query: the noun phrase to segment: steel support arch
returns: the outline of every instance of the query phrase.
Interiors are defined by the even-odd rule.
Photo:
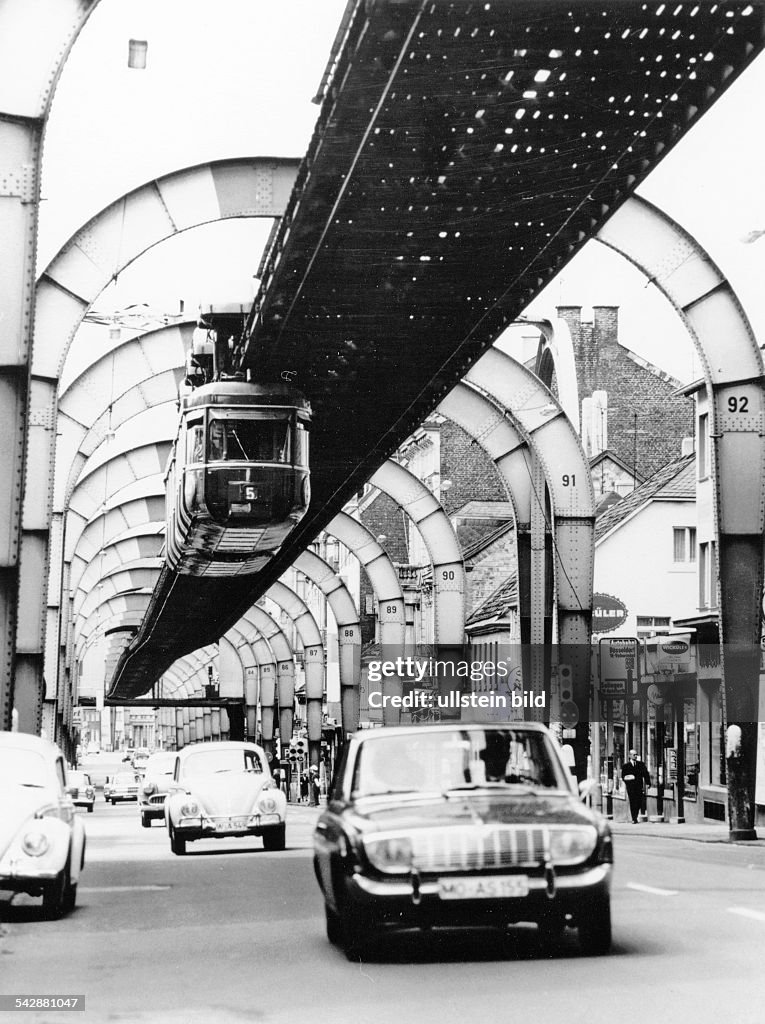
[[[284,581],[278,580],[266,591],[265,596],[271,600],[290,617],[296,628],[304,649],[304,662],[306,697],[306,719],[310,765],[318,768],[321,758],[322,718],[322,709],[325,690],[325,650],[320,630],[311,611],[303,600]]]
[[[325,532],[345,545],[357,558],[367,574],[377,602],[381,646],[383,657],[394,661],[404,656],[406,647],[406,613],[404,596],[396,570],[387,554],[364,524],[347,513],[341,511],[329,522]],[[383,696],[403,696],[403,681],[397,677],[388,677],[383,679],[382,688]],[[383,724],[387,726],[396,725],[400,723],[400,708],[383,706]]]
[[[632,195],[594,237],[627,258],[665,295],[685,324],[701,359],[709,404],[714,517],[718,551],[719,625],[725,723],[740,728],[741,745],[729,760],[728,804],[731,838],[755,839],[755,782],[759,701],[759,658],[762,621],[763,566],[763,535],[765,523],[765,373],[760,347],[730,282],[697,241],[660,209],[643,198]]]
[[[425,484],[399,463],[388,458],[369,479],[370,484],[387,494],[400,506],[420,532],[431,561],[433,577],[434,643],[437,662],[449,667],[437,681],[439,695],[448,696],[451,691],[461,691],[463,681],[457,675],[454,667],[463,655],[465,616],[465,573],[462,553],[453,528],[439,501]],[[460,708],[449,707],[445,717],[460,717]]]
[[[208,222],[245,217],[281,217],[294,185],[298,162],[288,158],[218,160],[161,177],[121,197],[73,236],[40,277],[35,294],[30,394],[35,415],[29,419],[26,434],[28,472],[23,519],[31,525],[22,529],[18,574],[22,585],[43,573],[48,565],[52,508],[57,388],[68,346],[92,301],[119,272],[149,248],[178,233]],[[21,693],[29,691],[31,699],[22,701],[20,712],[26,722],[36,710],[37,719],[43,695],[43,664],[47,616],[43,601],[31,583],[18,599],[34,612],[23,617],[24,635],[17,636],[16,647],[23,653]]]
[[[293,563],[294,568],[304,574],[323,594],[332,612],[337,626],[339,655],[339,675],[341,702],[341,723],[344,734],[355,731],[359,723],[359,693],[361,669],[360,657],[361,651],[361,633],[359,612],[347,586],[327,562],[311,550],[305,550]]]
[[[0,275],[0,301],[5,325],[0,346],[0,434],[5,440],[1,466],[6,483],[0,521],[0,728],[10,729],[12,710],[17,704],[21,731],[40,732],[43,697],[42,658],[45,624],[44,595],[32,593],[24,578],[28,572],[38,581],[46,576],[49,494],[25,482],[26,465],[51,448],[48,391],[32,378],[32,351],[34,323],[35,262],[39,219],[42,142],[54,92],[65,61],[98,0],[46,0],[31,7],[25,0],[10,0],[0,7],[0,145],[5,169],[0,190],[0,235],[3,239],[6,271]],[[22,74],[14,54],[25,53]]]
[[[535,374],[496,347],[491,347],[463,378],[507,408],[535,451],[542,469],[550,498],[553,519],[555,599],[560,662],[569,664],[572,671],[575,709],[566,709],[570,723],[576,720],[577,735],[574,744],[577,777],[584,778],[589,747],[590,655],[593,588],[595,503],[590,469],[579,438],[557,400]],[[537,484],[536,505],[543,510],[544,488]]]

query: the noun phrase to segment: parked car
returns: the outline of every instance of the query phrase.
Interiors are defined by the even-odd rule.
[[[189,745],[177,753],[173,778],[165,803],[164,813],[172,852],[177,855],[185,854],[187,842],[203,838],[219,838],[237,836],[262,836],[265,850],[284,850],[285,843],[286,798],[273,781],[265,752],[254,744],[245,742],[221,741]]]
[[[129,800],[127,801],[137,800],[139,788],[142,780],[140,775],[133,771],[128,772],[120,772],[115,775],[110,784],[110,791],[108,799],[114,806],[117,801]]]
[[[2,794],[0,817],[0,888],[42,897],[42,906],[46,917],[57,918],[75,907],[78,881],[85,857],[85,831],[82,817],[76,814],[71,796],[67,789],[66,771],[62,752],[57,746],[38,737],[22,733],[0,732],[0,787]]]
[[[146,763],[146,770],[139,790],[138,805],[142,827],[149,828],[153,819],[163,819],[165,799],[173,776],[176,754],[172,752],[156,752],[149,757]]]
[[[359,732],[349,740],[314,835],[314,868],[325,902],[327,936],[352,958],[385,929],[477,925],[503,929],[516,922],[536,923],[545,941],[559,938],[567,926],[577,926],[581,950],[592,955],[607,953],[611,942],[610,886],[612,867],[612,839],[606,819],[583,806],[576,784],[550,732],[540,723],[512,723],[497,725],[456,723]]]
[[[69,791],[75,806],[80,807],[86,807],[89,813],[93,812],[95,800],[95,790],[90,777],[87,773],[76,770],[67,770],[67,783]]]

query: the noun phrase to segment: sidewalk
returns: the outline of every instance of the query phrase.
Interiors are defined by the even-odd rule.
[[[728,826],[724,824],[701,824],[695,823],[677,824],[666,822],[640,822],[636,824],[620,821],[610,821],[613,835],[621,835],[692,840],[697,842],[730,844]],[[760,827],[757,841],[736,841],[733,845],[765,847],[765,828]]]
[[[707,843],[719,843],[765,848],[765,827],[760,826],[758,830],[758,839],[753,841],[737,841],[731,844],[729,838],[729,830],[727,824],[700,824],[696,823],[676,824],[668,822],[640,822],[636,825],[629,822],[611,820],[610,825],[614,835],[620,835],[672,839],[681,839]],[[311,807],[306,804],[288,804],[288,821],[300,828],[312,831],[316,821],[324,806],[323,799],[320,807]]]

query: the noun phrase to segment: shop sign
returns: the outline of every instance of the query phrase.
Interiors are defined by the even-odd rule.
[[[635,682],[637,675],[637,660],[638,642],[636,638],[628,637],[606,639],[601,638],[599,642],[601,693],[604,693],[603,687],[606,682],[619,681],[623,684]]]
[[[620,627],[627,620],[628,610],[625,604],[619,599],[608,594],[596,593],[593,597],[593,607],[592,630],[595,634],[610,632]]]
[[[600,693],[601,697],[621,698],[625,696],[626,692],[626,682],[623,680],[604,680],[600,686]]]
[[[691,633],[653,637],[645,641],[645,670],[647,674],[659,674],[667,677],[677,674],[694,672],[696,668],[695,649],[691,645]]]

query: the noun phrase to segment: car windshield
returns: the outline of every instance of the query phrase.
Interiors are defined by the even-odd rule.
[[[238,749],[218,750],[211,748],[191,753],[185,760],[181,771],[185,777],[196,777],[216,773],[252,771],[261,773],[263,769],[260,759],[255,751]]]
[[[368,796],[389,793],[446,792],[453,790],[490,787],[567,788],[563,771],[545,735],[535,731],[509,728],[485,730],[480,728],[439,730],[423,729],[421,736],[379,736],[362,743],[354,770],[352,790],[355,796]]]
[[[67,774],[68,781],[70,785],[82,786],[86,786],[90,785],[90,779],[86,774],[78,771],[69,771]]]
[[[6,785],[44,787],[50,783],[50,777],[47,768],[45,757],[36,751],[17,749],[0,749],[0,779]]]
[[[118,786],[132,785],[137,781],[137,777],[133,774],[119,773],[121,774],[116,775],[114,780],[113,785]]]

